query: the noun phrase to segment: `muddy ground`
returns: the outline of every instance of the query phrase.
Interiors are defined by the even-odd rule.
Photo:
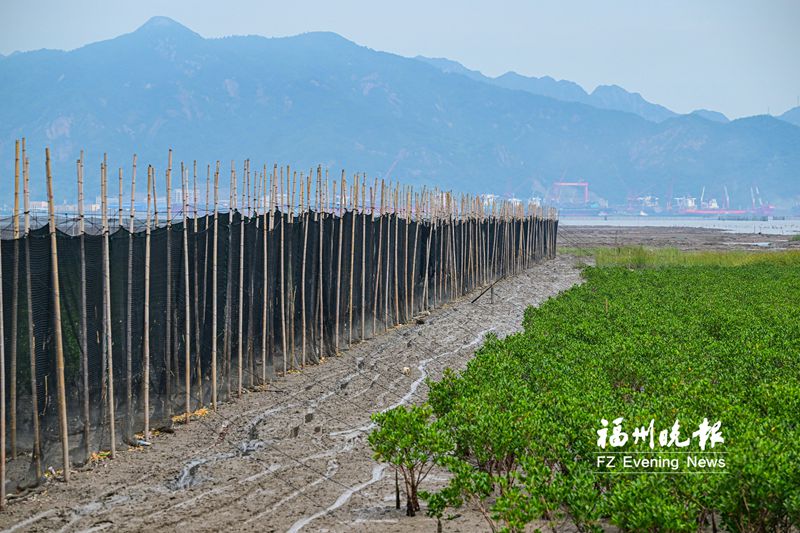
[[[394,471],[373,461],[366,440],[371,412],[423,400],[427,392],[425,377],[438,378],[445,367],[463,368],[488,331],[503,336],[519,329],[523,311],[581,281],[576,258],[561,256],[496,285],[492,304],[488,294],[471,304],[476,293],[430,314],[423,323],[397,327],[302,372],[280,378],[263,391],[246,394],[242,399],[222,405],[219,410],[153,439],[153,447],[120,452],[116,460],[106,460],[74,472],[69,485],[54,480],[24,498],[14,499],[0,515],[0,527],[10,531],[143,531],[155,529],[193,531],[436,531],[436,522],[423,514],[411,519],[394,508]],[[758,248],[752,242],[770,242],[773,248],[797,247],[785,237],[738,235],[704,229],[565,227],[558,233],[561,245],[580,247],[638,244],[696,249]],[[466,509],[457,517],[444,523],[444,531],[485,531],[489,528],[475,509]],[[434,471],[424,486],[429,489],[445,482],[441,473]],[[563,523],[558,530],[571,530]]]
[[[197,531],[309,531],[328,530],[435,531],[435,521],[423,515],[410,519],[394,508],[394,471],[373,461],[366,439],[370,413],[400,404],[423,401],[426,393],[425,377],[438,378],[445,367],[462,368],[488,331],[504,336],[518,329],[526,306],[535,305],[581,281],[572,259],[564,257],[537,265],[514,278],[497,283],[492,304],[488,293],[472,304],[475,294],[433,312],[423,323],[401,326],[305,370],[276,380],[266,390],[247,394],[242,399],[222,405],[219,410],[153,439],[152,447],[120,452],[117,457],[74,472],[69,485],[54,480],[27,497],[12,501],[0,516],[0,527],[13,531],[139,531],[155,529]],[[446,524],[446,531],[467,531],[487,529],[477,512],[468,512]],[[434,473],[428,488],[442,482]]]
[[[559,224],[558,247],[571,247],[584,248],[600,246],[615,246],[638,245],[653,247],[672,247],[684,250],[717,250],[721,249],[770,250],[791,248],[800,250],[800,242],[790,240],[790,235],[779,235],[744,233],[733,233],[715,229],[676,227],[625,227],[603,226],[570,226]]]

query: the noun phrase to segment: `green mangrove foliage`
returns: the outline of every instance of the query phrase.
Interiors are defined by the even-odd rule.
[[[430,421],[432,411],[428,405],[409,407],[401,406],[382,412],[373,414],[371,418],[379,427],[368,435],[368,441],[372,448],[376,460],[389,463],[402,473],[407,498],[406,511],[407,516],[415,516],[416,511],[420,511],[418,488],[438,460],[453,449],[448,435],[439,428],[437,423]]]
[[[520,531],[536,520],[573,522],[579,531],[594,531],[611,524],[627,531],[696,531],[705,529],[750,532],[791,531],[800,524],[800,274],[797,261],[748,261],[737,267],[699,266],[633,270],[626,268],[587,268],[586,283],[525,312],[523,332],[499,340],[491,336],[462,373],[448,372],[430,387],[428,428],[441,436],[425,438],[450,445],[446,453],[437,448],[436,463],[449,472],[449,483],[442,489],[422,494],[431,516],[440,517],[466,503],[481,510],[492,530]],[[384,417],[380,430],[391,433],[391,419]]]

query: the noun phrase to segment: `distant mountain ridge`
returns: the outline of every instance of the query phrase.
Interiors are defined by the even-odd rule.
[[[647,101],[638,93],[631,93],[616,85],[600,85],[590,94],[575,82],[564,80],[556,80],[549,76],[539,77],[524,76],[512,71],[495,78],[488,77],[477,71],[471,70],[454,61],[442,58],[429,58],[422,56],[416,56],[417,59],[437,67],[444,72],[465,75],[473,79],[510,89],[523,91],[564,101],[582,103],[599,108],[633,113],[653,122],[659,122],[679,115],[664,107]]]
[[[703,185],[709,194],[720,194],[726,185],[733,203],[750,203],[749,188],[756,183],[764,197],[788,203],[799,197],[800,128],[771,117],[754,117],[722,123],[694,115],[675,115],[657,122],[641,118],[638,114],[600,108],[608,105],[642,106],[639,96],[614,87],[597,92],[592,104],[555,98],[549,94],[580,94],[577,84],[545,78],[505,77],[497,83],[453,63],[436,65],[362,47],[332,33],[309,33],[287,38],[241,37],[206,39],[171,19],[155,17],[134,32],[67,52],[48,50],[13,54],[0,59],[0,158],[0,194],[10,198],[14,139],[26,135],[30,152],[33,195],[43,196],[43,146],[51,146],[58,194],[67,201],[75,196],[75,162],[82,148],[86,151],[87,196],[91,197],[103,151],[107,151],[112,165],[130,173],[131,154],[138,153],[140,164],[153,163],[162,177],[168,148],[173,147],[176,161],[198,158],[200,165],[252,158],[255,164],[290,163],[300,171],[320,163],[334,171],[343,168],[414,185],[437,186],[470,192],[492,192],[520,197],[543,196],[559,177],[590,180],[592,196],[621,204],[629,195],[698,195]],[[537,83],[543,95],[516,86]],[[645,102],[644,112],[662,112],[655,105]]]
[[[800,106],[791,109],[787,111],[778,117],[779,118],[796,126],[800,127]]]
[[[589,94],[577,83],[566,80],[556,80],[549,76],[537,77],[527,77],[511,71],[494,78],[485,75],[478,71],[469,69],[456,61],[444,58],[433,58],[417,55],[415,59],[425,62],[447,73],[461,74],[475,80],[515,90],[521,90],[563,101],[583,103],[598,108],[634,113],[647,120],[660,122],[680,115],[663,106],[647,101],[638,93],[628,91],[618,85],[601,85]],[[705,109],[698,109],[688,114],[699,116],[707,120],[723,123],[731,122],[729,118],[721,112]],[[776,118],[800,127],[800,107],[794,107]]]

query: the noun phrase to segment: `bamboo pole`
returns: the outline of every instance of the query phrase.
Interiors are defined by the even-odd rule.
[[[181,161],[182,222],[183,242],[182,248],[184,279],[184,384],[185,391],[184,398],[184,402],[185,424],[189,423],[191,408],[191,319],[189,277],[188,225],[187,212],[188,208],[187,191],[187,170]]]
[[[133,238],[135,218],[135,192],[136,170],[136,156],[134,153],[132,168],[131,194],[129,218],[128,253],[127,288],[126,344],[126,399],[127,403],[126,432],[126,437],[130,439],[133,432],[133,411],[132,372],[132,329],[133,295]],[[120,206],[120,226],[122,223],[122,211]]]
[[[23,150],[23,170],[24,225],[25,243],[26,282],[26,294],[30,379],[32,398],[33,443],[32,456],[36,478],[40,480],[43,474],[41,459],[41,437],[38,401],[37,370],[35,348],[36,344],[34,331],[33,306],[30,263],[30,208],[28,160],[25,156],[25,138],[22,142]],[[88,421],[86,429],[88,436]],[[0,339],[4,338],[0,334]]]
[[[324,353],[324,320],[323,316],[324,312],[323,277],[323,240],[324,230],[325,208],[322,185],[322,180],[321,165],[317,166],[317,183],[319,203],[318,211],[317,215],[319,224],[319,252],[318,298],[319,310],[318,308],[319,328],[318,353],[318,361],[321,361]]]
[[[277,164],[273,164],[273,167],[270,180],[269,201],[269,221],[268,232],[273,238],[275,237],[276,217],[276,213],[278,210],[278,199],[277,195],[278,185],[278,169]],[[274,339],[275,335],[272,326],[274,326],[274,319],[272,319],[275,312],[274,299],[274,295],[268,299],[268,305],[267,312],[271,320],[271,325],[269,329],[269,334],[267,338],[270,354],[272,353],[274,346]],[[272,357],[272,369],[274,375],[274,357]]]
[[[198,407],[202,406],[204,400],[203,395],[201,365],[201,331],[205,326],[205,321],[201,322],[199,293],[201,289],[199,277],[199,255],[198,246],[199,221],[197,209],[197,161],[193,160],[193,179],[192,184],[193,192],[192,196],[193,228],[193,237],[195,245],[194,254],[194,283],[192,283],[194,299],[194,311],[193,315],[195,324],[194,331],[195,342],[194,344],[195,350],[194,359],[195,363],[196,393],[198,396]]]
[[[250,178],[249,159],[245,159],[243,163],[242,182],[241,184],[240,233],[239,281],[238,285],[239,289],[238,301],[237,318],[238,340],[237,345],[237,397],[241,397],[244,385],[245,345],[245,340],[249,336],[243,331],[244,317],[244,281],[243,277],[244,265],[244,256],[241,252],[241,246],[244,240],[244,234],[247,220],[250,220],[251,215],[250,192],[249,194]]]
[[[267,185],[267,172],[266,165],[264,165],[263,176],[264,183],[262,189],[263,200],[264,204],[263,211],[263,220],[262,224],[263,240],[262,304],[262,330],[261,349],[262,371],[262,384],[266,384],[267,378],[266,370],[267,366],[267,349],[268,297],[268,238],[269,232],[267,216],[269,210],[266,205]]]
[[[427,310],[429,306],[429,299],[428,292],[430,275],[429,266],[430,253],[433,236],[433,221],[429,214],[428,202],[429,192],[423,189],[421,196],[422,208],[421,219],[421,223],[429,226],[428,236],[426,240],[426,248],[424,274],[423,285],[422,310]]]
[[[464,224],[465,254],[466,270],[464,286],[465,292],[469,292],[474,286],[474,263],[473,259],[474,253],[474,245],[475,243],[473,231],[473,216],[472,209],[471,198],[468,194],[465,198],[464,209]]]
[[[152,194],[153,198],[154,220],[154,227],[158,229],[159,221],[158,213],[157,190],[157,186],[156,182],[157,180],[157,176],[153,168],[152,181]]]
[[[453,300],[461,295],[459,291],[460,283],[460,277],[458,270],[456,251],[455,228],[457,220],[453,213],[457,208],[455,202],[450,195],[450,215],[449,219],[450,233],[450,249],[452,261],[451,262],[451,288],[450,299]]]
[[[154,173],[152,166],[148,166],[147,197],[145,231],[145,253],[144,276],[143,334],[142,353],[143,378],[142,383],[144,425],[143,438],[145,442],[149,441],[150,432],[149,397],[150,355],[150,285],[151,235],[150,217],[151,199],[151,190]]]
[[[66,389],[64,375],[64,359],[61,320],[61,305],[59,279],[57,237],[55,222],[50,155],[49,148],[46,148],[46,170],[48,203],[49,229],[51,249],[51,267],[53,291],[54,321],[54,339],[56,355],[56,364],[60,431],[61,435],[64,481],[68,482],[70,478],[70,465],[66,402]]]
[[[466,213],[466,200],[462,194],[461,201],[461,212],[459,218],[459,222],[461,238],[460,249],[461,247],[460,282],[460,296],[466,293],[469,281],[469,273],[468,258],[469,254],[468,239],[469,236],[467,231],[468,229],[469,220]]]
[[[217,356],[218,334],[218,274],[217,270],[218,258],[218,191],[220,167],[219,161],[217,161],[214,177],[214,200],[212,258],[212,325],[211,362],[211,384],[212,392],[211,401],[213,410],[216,411],[217,407]]]
[[[343,169],[341,180],[341,190],[339,202],[339,214],[338,218],[333,218],[338,227],[338,243],[337,264],[335,306],[335,322],[334,345],[335,355],[339,354],[340,304],[341,286],[341,270],[342,248],[342,235],[344,227],[342,216],[342,207],[344,200],[344,189],[346,180],[344,171]],[[334,202],[336,199],[336,180],[333,183],[333,194]]]
[[[476,196],[473,201],[473,227],[474,249],[474,273],[473,286],[478,287],[483,287],[482,274],[482,260],[483,256],[482,239],[482,218],[480,204],[480,197]]]
[[[250,269],[248,299],[247,358],[249,365],[249,383],[252,389],[255,385],[255,377],[254,344],[255,340],[254,327],[255,295],[255,274],[257,253],[251,253],[250,258]],[[260,221],[257,215],[258,211],[256,192],[259,174],[257,170],[253,175],[252,185],[252,189],[248,188],[248,192],[252,194],[249,209],[251,223],[255,221],[255,234],[256,246],[258,240],[260,225]],[[248,180],[250,175],[249,162],[248,163]]]
[[[289,334],[287,339],[289,343],[289,352],[292,358],[292,369],[296,368],[297,360],[295,356],[294,343],[295,338],[294,315],[295,300],[296,292],[294,284],[294,260],[292,256],[292,251],[294,247],[294,231],[292,228],[294,224],[294,205],[295,193],[297,182],[297,171],[291,172],[288,165],[286,167],[286,181],[287,193],[292,192],[288,199],[287,211],[289,243],[287,247],[288,256],[287,260],[289,268],[286,270],[287,280],[287,286],[289,293],[289,306],[286,312],[287,327]],[[289,176],[291,176],[291,183],[289,183]]]
[[[301,364],[304,368],[306,364],[306,302],[305,293],[306,281],[305,283],[308,236],[308,226],[309,224],[307,211],[303,209],[303,195],[301,186],[301,215],[303,219],[303,229],[304,233],[303,242],[303,251],[301,269],[301,282],[300,286],[301,294],[301,303],[302,355],[301,353],[302,360]],[[307,181],[308,202],[310,207],[310,185],[311,173],[308,174]]]
[[[386,255],[385,281],[384,294],[384,332],[389,328],[388,318],[389,294],[390,261],[391,225],[392,216],[388,213],[387,218],[387,224]],[[382,214],[388,207],[387,203],[392,200],[389,198],[384,199],[384,196],[390,194],[391,188],[391,183],[387,189],[382,180],[381,205]]]
[[[444,246],[443,251],[444,262],[443,267],[443,287],[442,302],[443,304],[451,298],[453,292],[451,266],[451,255],[450,250],[452,243],[450,236],[451,221],[450,214],[451,205],[450,204],[449,193],[443,193],[442,217],[443,239]]]
[[[287,351],[286,316],[285,291],[285,253],[284,246],[286,218],[283,206],[283,201],[284,197],[283,192],[284,185],[283,180],[283,167],[281,167],[280,180],[280,199],[281,203],[280,212],[281,217],[280,248],[280,282],[279,286],[280,296],[281,320],[281,340],[283,359],[283,375],[285,376],[288,370]]]
[[[165,286],[166,290],[166,318],[165,323],[166,327],[165,342],[166,347],[165,354],[166,382],[166,414],[169,418],[172,413],[172,359],[173,355],[172,336],[172,250],[171,246],[172,218],[171,207],[172,201],[171,180],[172,158],[172,150],[170,149],[168,153],[168,165],[165,178],[166,190],[166,245],[167,249]],[[175,369],[177,373],[177,363]]]
[[[351,238],[349,254],[350,258],[349,283],[348,312],[348,347],[352,346],[352,338],[353,304],[354,258],[355,236],[355,231],[356,211],[358,196],[358,176],[356,175],[353,186],[351,187],[350,202],[349,204],[351,213]]]
[[[491,281],[494,282],[497,280],[497,266],[499,250],[499,245],[498,245],[500,221],[499,217],[496,213],[496,204],[494,200],[492,200],[492,204],[491,219],[493,223],[493,236],[491,246]]]
[[[14,193],[13,228],[13,261],[11,307],[11,330],[10,361],[10,437],[11,459],[16,458],[17,454],[17,363],[18,297],[19,245],[19,219],[18,215],[19,205],[20,158],[19,153],[20,145],[16,140],[15,148]]]
[[[202,291],[202,299],[200,324],[205,328],[206,324],[207,303],[208,291],[208,262],[209,240],[209,224],[210,220],[209,213],[209,204],[211,165],[207,164],[207,169],[205,195],[205,204],[204,215],[205,221],[203,238],[204,238]],[[204,390],[202,386],[202,369],[200,368],[198,380],[200,385],[199,391],[201,400],[201,405],[204,401]],[[200,367],[201,361],[200,355],[201,345],[198,343],[198,367]],[[215,332],[211,337],[215,339]]]
[[[394,207],[394,212],[393,216],[395,223],[394,246],[394,267],[393,271],[394,291],[395,324],[400,323],[399,304],[399,264],[398,260],[399,246],[399,223],[400,219],[399,206],[400,197],[399,199],[399,182],[396,186],[393,197]]]
[[[226,387],[226,394],[230,399],[230,350],[231,320],[232,322],[231,311],[232,275],[232,250],[233,220],[236,203],[236,182],[234,161],[231,161],[231,172],[229,186],[228,232],[228,242],[226,268],[226,292],[224,316],[223,349],[223,355],[225,367]]]
[[[366,223],[366,206],[365,202],[366,182],[366,176],[362,174],[361,193],[361,211],[360,213],[362,222],[361,263],[361,341],[365,340],[365,318],[366,296]]]
[[[434,299],[434,309],[444,298],[443,291],[445,258],[444,251],[445,234],[442,214],[441,197],[437,191],[434,208],[436,212],[436,224],[439,253],[437,258],[435,271],[436,277],[436,281]]]
[[[466,267],[467,246],[466,243],[466,226],[464,214],[464,200],[463,195],[460,195],[458,206],[459,211],[456,218],[460,240],[458,244],[458,259],[460,259],[460,263],[456,263],[456,271],[458,275],[459,286],[458,284],[459,297],[465,293],[465,284],[468,271]]]
[[[378,230],[378,238],[377,261],[373,307],[373,323],[372,332],[373,338],[376,334],[377,310],[378,308],[381,279],[382,253],[383,215],[383,198],[384,184],[382,179],[381,184]],[[372,208],[372,213],[374,218],[375,203],[375,199],[373,195]],[[377,195],[377,180],[376,178],[374,194]]]
[[[245,219],[244,212],[240,212],[240,217],[239,260],[238,265],[239,269],[238,282],[237,343],[237,396],[242,397],[243,381],[243,335],[242,337],[243,322],[244,268],[245,228]],[[247,189],[247,181],[249,173],[247,166],[249,162],[245,161],[245,168],[243,173],[242,208],[244,207]]]
[[[415,297],[416,287],[416,264],[417,252],[419,241],[419,233],[421,222],[419,215],[419,195],[414,195],[414,203],[413,214],[415,222],[415,230],[413,251],[411,276],[410,283],[411,287],[410,298],[410,311],[409,318],[414,316]]]
[[[409,223],[410,219],[409,215],[411,198],[411,191],[409,188],[405,188],[405,195],[404,214],[404,228],[405,232],[404,239],[404,257],[403,261],[404,267],[403,271],[404,285],[404,304],[403,323],[409,319],[410,302],[409,281],[408,255],[409,245]]]
[[[100,388],[102,400],[108,410],[108,379],[107,364],[108,360],[107,353],[107,342],[108,338],[105,333],[105,328],[106,314],[104,288],[105,281],[104,274],[104,261],[101,257],[101,275],[103,295],[101,298],[101,328],[100,339],[101,347],[101,386]],[[106,174],[106,156],[103,161],[101,161],[100,169],[101,193],[104,189],[104,181]],[[101,224],[101,242],[104,250],[104,242]],[[101,435],[101,445],[102,443],[102,433]],[[101,211],[101,220],[102,218],[102,209]]]
[[[104,170],[101,175],[102,232],[103,236],[103,296],[104,316],[103,320],[107,365],[107,387],[111,451],[111,457],[116,458],[115,446],[116,442],[115,423],[115,402],[113,376],[113,356],[110,297],[110,257],[108,211],[107,198],[107,157],[104,153]]]
[[[480,244],[479,221],[478,205],[477,197],[470,197],[470,202],[468,207],[470,211],[470,225],[471,253],[470,257],[472,269],[471,270],[471,288],[477,288],[481,286],[479,275],[480,269]]]

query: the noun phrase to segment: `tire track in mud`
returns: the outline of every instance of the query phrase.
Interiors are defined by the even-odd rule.
[[[419,372],[419,376],[407,388],[404,394],[398,401],[382,410],[387,410],[406,403],[415,395],[418,388],[428,376],[426,369],[427,365],[433,361],[446,357],[455,355],[466,348],[476,346],[490,330],[483,330],[470,341],[453,350],[442,352],[420,361],[416,368]],[[356,426],[343,431],[330,432],[328,436],[341,436],[340,442],[328,447],[325,452],[315,454],[299,458],[291,458],[303,467],[311,459],[326,457],[351,450],[353,438],[358,434],[364,434],[372,428],[372,424]],[[244,432],[252,439],[250,443],[265,443],[257,431],[258,427],[270,415],[275,414],[298,404],[291,404],[283,407],[270,409],[252,419],[244,428]],[[343,384],[349,383],[358,376],[359,372],[353,372],[336,381],[339,386],[305,402],[311,406],[311,413],[315,412],[314,406],[331,397],[339,390],[343,389]],[[217,455],[212,456],[207,460],[195,460],[188,463],[188,468],[194,468],[199,464],[208,464],[221,460],[229,459],[237,455],[229,452],[221,457]],[[332,481],[333,474],[329,470],[323,475],[315,479],[309,486],[314,486],[326,481]],[[280,502],[285,503],[292,498],[299,496],[304,493],[304,489],[294,490],[289,496],[283,498]],[[351,494],[359,490],[352,487],[344,487],[345,491],[341,494]],[[367,386],[352,396],[360,396],[372,387]],[[347,500],[349,496],[331,508],[336,509]],[[277,468],[266,473],[273,474],[284,468]],[[220,489],[212,489],[207,495],[218,493]],[[271,445],[275,439],[270,437],[265,445]],[[403,391],[391,390],[387,391],[395,394]],[[179,488],[185,487],[187,483],[180,483]],[[358,359],[355,366],[361,366]],[[379,481],[380,476],[371,482]]]
[[[297,521],[289,528],[288,533],[296,533],[313,521],[335,510],[345,504],[353,494],[374,483],[381,480],[388,465],[378,465],[373,468],[371,479],[366,482],[347,488],[336,500],[331,506],[309,517],[305,517]],[[411,385],[408,391],[395,403],[381,410],[381,413],[406,404],[413,397],[417,389],[428,376],[427,365],[431,362],[449,355],[455,355],[465,348],[475,346],[480,343],[489,332],[494,331],[494,327],[481,332],[470,342],[454,350],[447,352],[422,360],[417,366],[420,375]],[[338,435],[348,436],[356,432],[365,433],[376,426],[371,422],[366,425],[346,431],[330,433],[331,436]]]
[[[488,304],[488,294],[475,305],[466,298],[432,312],[423,324],[402,325],[352,347],[340,356],[271,382],[267,391],[250,394],[220,406],[219,410],[155,441],[151,450],[118,454],[120,458],[95,467],[96,472],[77,472],[68,488],[61,483],[49,483],[46,496],[13,503],[0,517],[0,528],[16,525],[32,531],[57,530],[71,531],[111,527],[116,530],[167,529],[217,530],[222,529],[244,530],[263,529],[264,523],[276,530],[328,527],[346,529],[346,524],[363,523],[354,500],[371,506],[387,506],[375,493],[385,489],[384,470],[373,461],[365,437],[370,428],[369,414],[404,403],[422,401],[427,393],[421,388],[426,377],[438,377],[445,366],[461,367],[489,330],[501,336],[519,328],[523,309],[580,281],[570,260],[558,259],[537,265],[511,279],[500,281],[495,288],[496,304]],[[402,372],[403,366],[413,369],[408,376]]]

